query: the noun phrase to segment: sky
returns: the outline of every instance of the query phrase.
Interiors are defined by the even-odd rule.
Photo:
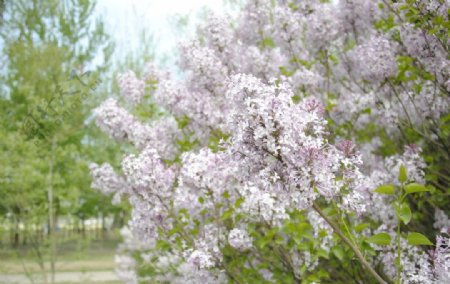
[[[193,36],[200,17],[205,8],[220,14],[224,13],[225,9],[223,0],[98,0],[95,12],[97,15],[103,17],[106,25],[106,30],[113,38],[116,43],[115,60],[122,58],[128,53],[139,49],[141,45],[142,37],[140,36],[143,30],[148,36],[152,35],[154,39],[157,62],[161,65],[171,64],[173,61],[173,55],[179,40],[185,38],[185,39]],[[188,15],[189,17],[188,25],[181,32],[177,27],[177,20]],[[164,63],[163,60],[167,55],[170,59]]]

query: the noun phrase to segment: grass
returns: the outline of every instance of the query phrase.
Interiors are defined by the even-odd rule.
[[[115,269],[114,257],[116,248],[120,241],[117,237],[107,238],[103,240],[89,240],[78,237],[69,240],[59,241],[56,247],[56,256],[55,269],[57,272],[70,271],[76,271],[80,272],[91,271],[111,271]],[[0,274],[18,274],[37,273],[42,272],[36,252],[32,246],[23,245],[16,249],[9,247],[0,247]],[[50,271],[50,257],[48,244],[39,245],[39,250],[42,256],[43,264],[46,271]]]

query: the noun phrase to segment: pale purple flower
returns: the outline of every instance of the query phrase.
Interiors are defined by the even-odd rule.
[[[118,75],[117,79],[121,93],[127,101],[131,103],[131,104],[135,104],[140,103],[145,94],[145,82],[137,78],[137,77],[133,71],[128,71]]]
[[[231,247],[232,247],[238,250],[244,250],[248,249],[252,247],[252,238],[251,238],[246,230],[236,228],[232,230],[231,230],[228,236],[228,241]]]

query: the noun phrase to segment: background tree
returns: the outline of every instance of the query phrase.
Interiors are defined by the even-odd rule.
[[[102,79],[109,67],[113,46],[100,19],[93,19],[94,1],[76,0],[58,1],[20,0],[4,3],[3,22],[0,27],[2,68],[0,73],[1,157],[0,210],[2,217],[13,221],[16,229],[21,224],[32,224],[38,227],[47,224],[46,232],[52,237],[58,216],[63,214],[76,215],[84,219],[93,216],[105,215],[116,210],[110,204],[103,202],[104,198],[90,191],[87,164],[94,152],[107,154],[114,145],[110,143],[91,142],[101,138],[96,134],[89,131],[89,117],[91,107],[107,89],[102,86]],[[12,238],[14,245],[18,245],[20,240],[25,241],[25,236],[20,236],[17,229]],[[54,257],[55,241],[51,240],[51,245]],[[94,209],[85,204],[98,204]]]

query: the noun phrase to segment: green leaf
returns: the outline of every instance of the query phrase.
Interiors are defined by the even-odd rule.
[[[404,224],[408,224],[410,221],[412,216],[410,208],[408,204],[407,203],[403,203],[398,207],[396,208],[396,212],[398,217]]]
[[[235,208],[239,208],[242,203],[244,202],[244,198],[241,197],[237,199],[235,203]]]
[[[380,233],[370,237],[366,240],[367,242],[379,245],[389,245],[391,241],[391,237],[389,234],[385,233]]]
[[[340,260],[342,261],[344,257],[344,252],[342,248],[343,247],[337,246],[332,249],[333,254]]]
[[[286,67],[282,66],[280,66],[279,69],[281,74],[287,77],[293,76],[292,75],[296,72],[294,71],[289,71]]]
[[[222,213],[221,220],[224,221],[231,218],[233,214],[233,213],[232,209],[230,209],[226,210],[223,214]]]
[[[407,175],[407,171],[404,165],[401,165],[399,171],[399,175],[398,180],[402,183],[406,182],[408,178]]]
[[[329,258],[328,252],[323,249],[318,249],[317,254],[319,256],[326,259],[330,259]]]
[[[225,191],[222,195],[225,199],[229,199],[230,197],[230,195],[228,191]]]
[[[374,256],[377,255],[377,254],[374,248],[367,242],[362,242],[361,245],[361,247],[365,254],[368,255]],[[347,254],[350,259],[354,257],[354,253],[352,251],[348,251]]]
[[[166,251],[170,249],[171,247],[170,243],[167,242],[163,240],[158,240],[156,244],[156,248],[158,248],[158,249]]]
[[[355,232],[359,233],[365,229],[365,228],[369,227],[369,224],[365,223],[361,223],[354,227]]]
[[[262,239],[260,240],[258,245],[260,249],[262,249],[271,241],[268,239]]]
[[[409,244],[414,245],[433,245],[433,243],[425,236],[419,233],[413,232],[414,233],[409,233],[407,239]]]
[[[276,46],[272,38],[266,37],[265,39],[264,37],[261,43],[263,47],[270,48],[275,48]]]
[[[395,186],[393,185],[387,184],[389,185],[382,185],[378,187],[378,188],[374,190],[374,192],[382,194],[386,194],[390,195],[394,194],[395,190]]]
[[[327,236],[328,234],[329,233],[325,230],[320,230],[319,233],[319,237],[323,238]]]
[[[405,188],[406,193],[424,192],[429,191],[429,189],[428,189],[423,185],[415,183],[411,183],[405,186]]]

